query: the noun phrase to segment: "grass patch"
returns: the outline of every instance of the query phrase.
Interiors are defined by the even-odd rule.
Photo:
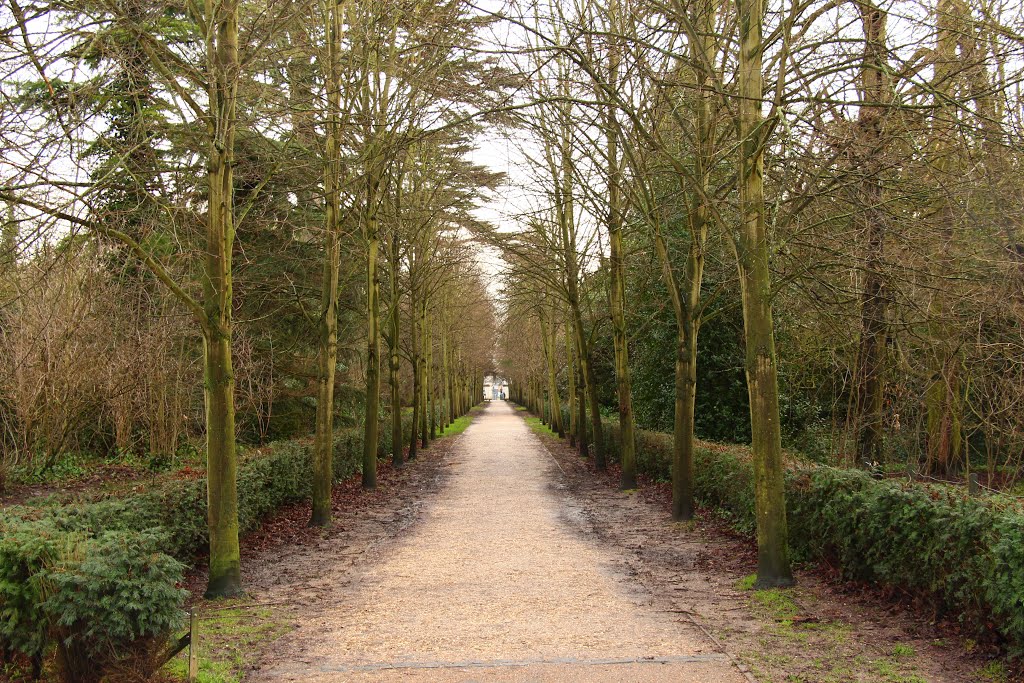
[[[262,644],[275,640],[289,631],[290,627],[286,619],[271,608],[254,606],[248,597],[216,604],[219,606],[209,611],[200,610],[198,619],[199,683],[237,683],[241,681],[248,664],[252,663],[252,657]],[[187,678],[188,648],[166,665],[165,670],[174,677]]]
[[[756,590],[752,595],[752,601],[756,610],[765,616],[778,622],[792,623],[792,619],[798,615],[800,611],[796,604],[783,589],[777,589]]]
[[[916,654],[915,650],[912,646],[903,644],[895,644],[891,653],[892,658],[897,659],[902,659],[912,657]]]
[[[745,577],[736,582],[735,587],[737,591],[748,591],[752,590],[756,582],[757,576],[756,574],[752,574]]]
[[[892,658],[878,659],[873,664],[873,669],[879,678],[877,679],[886,683],[928,683],[925,679],[913,673],[905,673],[900,670],[896,661]]]
[[[200,657],[197,683],[239,683],[241,674],[235,674],[230,665],[224,662],[213,661]],[[170,676],[183,680],[187,679],[188,673],[187,648],[185,655],[180,655],[167,664],[164,669]]]
[[[439,435],[439,437],[446,437],[461,434],[469,426],[472,421],[472,417],[469,415],[465,415],[458,418],[444,429]]]
[[[1007,683],[1009,680],[1009,675],[1005,665],[1001,662],[993,661],[987,664],[976,672],[976,679],[990,683]]]
[[[538,434],[557,438],[557,434],[554,432],[537,417],[530,416],[523,418],[531,430]]]

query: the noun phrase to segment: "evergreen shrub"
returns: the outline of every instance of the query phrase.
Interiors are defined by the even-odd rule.
[[[1016,502],[997,496],[971,497],[962,489],[929,486],[904,480],[875,480],[867,472],[806,464],[787,471],[786,493],[790,543],[794,558],[826,562],[838,568],[844,578],[898,588],[930,603],[938,615],[952,615],[973,635],[995,635],[1012,655],[1024,655],[1024,514]],[[743,448],[699,442],[695,450],[695,495],[700,504],[722,512],[739,532],[752,534],[755,530],[753,474],[749,451]],[[654,479],[669,480],[671,475],[672,435],[636,430],[638,470]],[[611,461],[619,460],[619,431],[616,421],[604,421],[606,451]]]
[[[153,661],[153,652],[164,645],[168,634],[182,624],[181,604],[186,594],[180,587],[185,565],[158,550],[162,539],[156,533],[121,530],[103,532],[95,536],[61,531],[49,520],[0,520],[0,643],[4,652],[21,654],[38,662],[50,651],[56,648],[58,669],[64,680],[85,683],[100,680],[116,667],[142,668],[137,660]]]
[[[96,673],[119,664],[132,655],[151,651],[179,624],[185,592],[178,587],[186,565],[208,544],[206,479],[175,481],[127,496],[77,504],[10,507],[0,514],[0,658],[17,653],[38,660],[54,650],[65,668],[81,668],[83,662],[97,662]],[[241,460],[238,470],[238,507],[240,530],[251,530],[273,510],[311,495],[311,443],[291,439],[273,444],[263,452]],[[333,452],[335,479],[344,480],[362,469],[363,428],[336,429]],[[390,453],[390,429],[381,429],[379,454]]]

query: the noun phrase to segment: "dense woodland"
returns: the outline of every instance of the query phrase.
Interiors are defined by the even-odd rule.
[[[973,471],[987,488],[1013,492],[1024,465],[1024,7],[1000,0],[586,1],[562,3],[375,0],[368,2],[6,0],[0,9],[0,208],[0,488],[44,482],[99,460],[161,472],[195,465],[205,469],[211,597],[239,593],[239,464],[250,447],[311,436],[305,481],[314,525],[329,525],[340,429],[358,431],[362,485],[373,489],[380,454],[399,465],[480,400],[484,374],[508,377],[513,399],[539,413],[599,468],[618,463],[623,490],[637,487],[640,431],[670,432],[674,518],[694,515],[695,454],[701,439],[750,445],[761,586],[791,584],[785,489],[790,460],[940,481],[962,488]],[[503,138],[512,158],[506,173],[474,158],[483,138]],[[507,197],[501,218],[485,221],[479,207]],[[502,257],[498,280],[484,254]]]

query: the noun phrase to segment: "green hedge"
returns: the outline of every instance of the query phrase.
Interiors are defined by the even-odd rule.
[[[175,627],[185,593],[174,586],[181,582],[185,564],[207,545],[206,479],[171,482],[138,494],[79,504],[11,507],[0,514],[0,655],[18,653],[37,660],[58,645],[69,650],[57,659],[97,661],[96,647],[115,659],[140,648],[139,639],[151,642]],[[253,529],[274,509],[309,497],[311,489],[311,444],[294,440],[274,443],[264,451],[242,460],[238,470],[239,523],[242,531]],[[338,430],[333,444],[335,479],[344,480],[362,469],[363,428]],[[390,429],[380,429],[379,455],[390,453]]]
[[[1024,655],[1024,515],[1016,504],[999,497],[969,497],[963,490],[926,486],[907,481],[875,480],[862,471],[811,465],[787,472],[786,489],[791,548],[796,558],[827,561],[838,567],[846,578],[897,587],[930,601],[938,612],[957,615],[964,627],[978,635],[995,633],[1012,655]],[[755,527],[752,467],[747,449],[700,443],[695,451],[695,493],[699,503],[722,511],[739,531],[752,533]],[[672,435],[637,430],[638,470],[661,481],[671,478]],[[609,458],[618,459],[619,430],[616,422],[604,422]]]

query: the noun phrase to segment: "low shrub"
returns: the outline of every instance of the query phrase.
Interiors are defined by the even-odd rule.
[[[969,497],[963,490],[927,486],[907,481],[877,480],[865,472],[808,464],[787,471],[786,488],[790,543],[794,558],[825,561],[838,568],[845,578],[899,588],[931,603],[937,613],[955,615],[964,627],[978,635],[996,635],[1012,655],[1024,655],[1024,516],[1018,506],[998,497]],[[756,530],[752,467],[747,449],[699,442],[695,450],[695,494],[699,503],[723,513],[738,531],[751,534]],[[671,479],[672,435],[638,430],[636,439],[638,470],[658,480]],[[619,459],[619,433],[617,421],[604,422],[606,452],[613,462]]]
[[[170,631],[178,625],[185,593],[178,587],[185,567],[208,543],[206,479],[170,482],[129,496],[76,504],[11,507],[0,516],[0,655],[18,653],[36,661],[54,650],[67,679],[84,683],[112,668],[142,670]],[[275,509],[308,497],[311,490],[311,445],[303,440],[280,441],[242,460],[237,471],[239,528],[250,530]],[[333,453],[335,479],[347,479],[362,468],[363,428],[336,430]],[[390,429],[381,429],[380,455],[390,452]]]
[[[84,683],[101,680],[105,674],[120,666],[140,669],[140,663],[153,665],[153,652],[164,645],[168,634],[182,624],[181,605],[186,593],[180,588],[185,565],[158,550],[162,540],[153,532],[109,531],[93,536],[65,533],[48,520],[7,520],[0,522],[0,642],[8,653],[17,652],[38,663],[50,649],[56,648],[58,670],[63,680]]]

